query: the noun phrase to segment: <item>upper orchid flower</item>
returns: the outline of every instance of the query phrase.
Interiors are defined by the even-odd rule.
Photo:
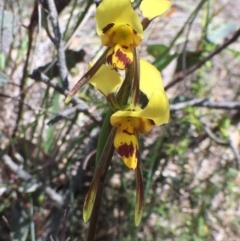
[[[140,21],[137,14],[133,9],[131,4],[129,0],[103,0],[98,7],[96,13],[95,17],[97,24],[97,32],[101,38],[102,44],[106,46],[111,47],[107,55],[107,61],[111,68],[115,68],[124,69],[131,63],[133,59],[133,55],[132,48],[137,46],[140,44],[143,37],[143,29]]]
[[[103,0],[100,4],[97,9],[95,17],[97,24],[97,33],[101,38],[102,44],[106,46],[111,47],[107,54],[107,61],[110,67],[113,68],[125,69],[126,67],[130,65],[133,59],[133,53],[132,48],[137,46],[141,43],[143,36],[143,27],[139,19],[137,13],[133,9],[131,3],[134,1],[124,0]],[[140,8],[144,17],[150,21],[154,18],[162,14],[169,9],[172,3],[172,0],[143,0],[141,3]]]
[[[77,92],[97,71],[106,60],[111,69],[116,68],[121,69],[125,69],[133,62],[134,54],[134,48],[140,44],[143,38],[143,32],[154,18],[162,14],[169,9],[172,3],[172,0],[142,0],[140,7],[144,18],[141,23],[136,12],[133,10],[131,3],[135,0],[102,0],[96,11],[95,19],[97,23],[96,31],[101,38],[102,44],[109,47],[96,62],[93,68],[86,72],[78,82],[74,86],[66,98],[65,103],[69,103],[72,98]]]
[[[138,134],[146,134],[156,125],[160,125],[169,122],[169,104],[164,89],[160,73],[154,66],[143,60],[140,60],[140,90],[148,97],[148,104],[143,109],[139,106],[130,105],[123,110],[116,111],[111,117],[110,121],[112,126],[116,127],[117,131],[114,140],[114,145],[118,153],[121,157],[126,166],[130,169],[135,169],[139,158],[139,149]],[[107,94],[104,81],[101,76],[96,74],[90,81],[92,83],[106,96],[112,92],[110,89]],[[111,87],[115,90],[118,85],[119,81],[115,81],[116,85]],[[109,83],[113,79],[109,79]]]

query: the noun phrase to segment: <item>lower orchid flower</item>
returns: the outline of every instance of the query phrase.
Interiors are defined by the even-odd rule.
[[[114,145],[118,153],[121,157],[125,165],[130,169],[136,169],[139,156],[139,151],[138,134],[145,134],[151,131],[152,128],[156,125],[161,125],[168,122],[169,118],[169,105],[167,97],[165,93],[161,76],[158,70],[152,65],[146,61],[140,59],[140,89],[146,96],[148,100],[146,107],[142,109],[141,106],[130,104],[122,110],[117,110],[111,117],[110,122],[113,127],[118,128],[114,140]],[[121,82],[119,74],[114,71],[107,68],[105,65],[103,71],[103,67],[99,70],[101,74],[96,73],[90,81],[92,83],[108,98],[109,95],[115,91]],[[112,84],[110,89],[108,83],[108,91],[106,91],[106,82]],[[113,73],[117,76],[113,79]],[[107,75],[110,78],[107,80]]]

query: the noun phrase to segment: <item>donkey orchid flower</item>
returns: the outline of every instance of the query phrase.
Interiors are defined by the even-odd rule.
[[[149,132],[156,125],[160,125],[168,122],[169,118],[169,104],[164,90],[162,81],[161,76],[159,72],[154,66],[143,60],[140,60],[140,90],[146,95],[148,99],[148,103],[144,109],[143,109],[138,106],[130,106],[125,110],[121,110],[114,113],[111,117],[110,121],[113,126],[117,128],[117,132],[114,141],[114,145],[118,153],[121,157],[126,166],[130,169],[135,169],[139,158],[139,148],[138,137],[137,133],[141,134],[145,134]]]
[[[103,0],[98,7],[96,11],[95,19],[97,23],[97,32],[101,39],[102,44],[110,48],[107,54],[107,61],[110,67],[113,68],[124,69],[131,64],[133,59],[133,55],[132,48],[137,46],[140,44],[143,37],[143,29],[140,21],[137,14],[133,9],[131,4],[129,0]]]
[[[161,76],[158,70],[152,65],[146,61],[140,59],[140,90],[146,95],[148,99],[148,103],[145,108],[142,109],[140,106],[135,106],[130,104],[126,109],[117,111],[112,115],[110,121],[112,126],[116,127],[117,129],[114,140],[114,145],[118,153],[121,157],[125,165],[130,169],[136,169],[139,157],[139,149],[138,134],[145,134],[149,132],[156,125],[160,125],[169,122],[169,103],[166,95],[164,89]],[[95,84],[99,90],[107,96],[108,93],[104,93],[103,89],[105,88],[104,81],[100,78],[94,79],[95,83],[98,82],[98,85]],[[92,79],[91,78],[90,82],[94,81]]]

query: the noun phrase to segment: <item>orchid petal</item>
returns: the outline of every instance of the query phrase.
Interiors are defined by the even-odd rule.
[[[148,99],[149,99],[153,92],[157,89],[164,89],[163,84],[162,78],[160,72],[156,69],[157,68],[148,62],[142,59],[140,59],[140,90],[147,95]]]
[[[165,12],[170,8],[172,4],[172,0],[144,0],[141,2],[140,9],[142,11],[142,15],[150,20],[158,16],[163,14]]]
[[[114,145],[118,153],[121,157],[124,163],[128,168],[133,170],[136,169],[137,164],[138,160],[139,146],[137,134],[134,129],[130,119],[126,118],[119,119],[119,122],[114,125],[117,129],[114,140]]]
[[[143,35],[143,29],[137,14],[133,9],[129,0],[103,0],[98,7],[96,13],[95,17],[97,24],[97,32],[100,36],[103,34],[103,30],[110,24],[121,25],[129,25],[142,39]]]
[[[109,93],[115,92],[120,85],[122,81],[120,74],[119,74],[114,70],[110,69],[107,65],[102,65],[96,73],[90,80],[90,83],[101,91],[103,95],[108,96]]]
[[[156,90],[155,90],[149,99],[149,101],[146,107],[139,113],[139,117],[147,118],[152,120],[153,122],[154,120],[155,125],[161,125],[169,122],[169,117],[170,113],[169,108],[169,103],[168,99],[164,90],[158,89]]]

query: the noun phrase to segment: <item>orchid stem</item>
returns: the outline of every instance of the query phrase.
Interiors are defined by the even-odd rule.
[[[140,95],[140,89],[139,91],[140,85],[140,66],[137,50],[136,48],[133,48],[134,60],[134,76],[132,89],[133,93],[133,97],[134,105],[136,106],[138,104]]]
[[[94,241],[97,227],[98,221],[99,212],[101,204],[101,199],[104,185],[104,181],[113,155],[114,150],[113,145],[113,141],[116,131],[116,129],[112,127],[111,129],[106,129],[108,136],[107,142],[102,150],[101,157],[99,161],[98,160],[98,165],[100,169],[101,173],[101,177],[99,179],[99,183],[97,188],[96,195],[94,202],[94,204],[90,220],[90,222],[87,237],[87,241]],[[99,170],[97,168],[96,172]],[[106,155],[107,152],[107,157]],[[103,165],[102,167],[100,166]]]
[[[95,240],[96,230],[97,229],[99,212],[101,204],[101,200],[104,186],[104,183],[108,168],[109,168],[110,162],[111,161],[114,149],[112,145],[109,155],[105,164],[105,169],[103,170],[104,172],[101,178],[100,179],[99,185],[97,189],[94,205],[92,213],[90,220],[88,232],[87,237],[87,241],[93,241]]]
[[[126,70],[126,75],[124,80],[118,92],[116,97],[119,105],[122,106],[122,105],[126,105],[131,91],[132,86],[132,82],[134,75],[134,67],[133,62]]]
[[[114,152],[113,141],[115,136],[116,130],[115,128],[111,127],[110,122],[110,118],[113,111],[110,109],[107,113],[100,133],[97,148],[96,160],[96,164],[98,167],[95,173],[94,178],[98,178],[99,181],[97,189],[89,225],[87,237],[87,241],[94,241],[96,233],[98,222],[98,218],[101,204],[101,200],[103,191],[105,178]],[[135,80],[136,78],[136,72],[134,72],[134,65],[132,64],[127,70],[125,79],[116,97],[116,103],[115,108],[118,104],[121,105],[126,105],[128,100],[129,95],[131,90],[132,80],[135,74]],[[101,176],[99,177],[99,171]],[[136,57],[136,51],[135,54]],[[138,67],[137,70],[138,72]]]

